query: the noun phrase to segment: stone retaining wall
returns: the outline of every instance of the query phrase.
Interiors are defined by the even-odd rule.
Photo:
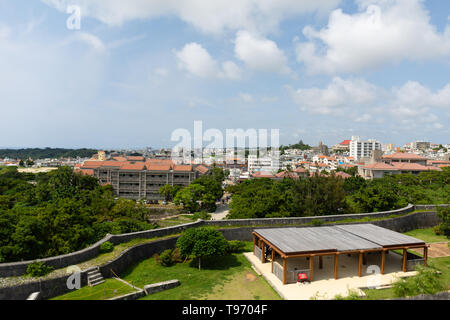
[[[133,264],[151,257],[156,253],[160,253],[164,250],[174,248],[178,237],[173,237],[167,239],[157,240],[132,247],[124,251],[114,260],[100,266],[100,271],[104,277],[108,278],[122,273]],[[40,299],[46,299],[63,294],[68,292],[66,282],[69,275],[62,277],[34,282],[0,289],[0,300],[24,300],[33,292],[41,292]],[[368,222],[385,228],[400,232],[404,232],[415,229],[432,227],[440,222],[435,212],[417,212],[415,213],[390,219]],[[150,238],[180,233],[185,229],[205,225],[217,225],[215,220],[208,224],[205,220],[192,223],[168,228],[145,231],[121,235],[109,235],[95,245],[98,246],[105,241],[110,241],[115,244],[129,241],[138,238]],[[305,223],[303,218],[276,218],[272,219],[264,219],[266,226],[249,226],[238,228],[230,228],[220,229],[227,240],[252,241],[252,231],[257,228],[272,228],[276,225],[286,224],[285,228],[290,226],[286,223],[279,223],[288,219],[294,224]],[[413,211],[414,207],[409,206],[394,212],[381,212],[381,217]],[[71,254],[77,257],[69,260],[63,260],[59,263],[70,261],[72,265],[86,260],[75,261],[83,258],[77,255],[93,247],[84,250]],[[366,216],[379,217],[376,212],[371,214],[345,215],[345,219],[352,217],[360,219]],[[87,269],[81,273],[81,286],[87,285]],[[325,221],[333,221],[334,215],[324,217],[309,217]],[[228,221],[224,220],[223,226],[228,226]],[[249,220],[243,220],[241,225],[245,225]],[[9,264],[7,270],[13,264]],[[49,258],[54,259],[59,257]]]

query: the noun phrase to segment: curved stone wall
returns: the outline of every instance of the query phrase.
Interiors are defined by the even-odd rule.
[[[156,253],[160,253],[164,250],[174,248],[178,235],[167,239],[157,240],[147,243],[138,245],[130,248],[121,253],[121,255],[114,260],[100,266],[100,271],[104,277],[111,277],[115,274],[120,275],[128,268],[138,262],[152,257]],[[47,299],[59,295],[63,294],[69,291],[66,286],[67,275],[59,278],[25,284],[13,287],[4,288],[0,288],[0,300],[9,300],[26,299],[30,293],[40,291],[43,299]],[[435,212],[417,212],[399,217],[369,222],[353,222],[356,223],[370,223],[399,232],[404,232],[415,229],[432,227],[439,223],[439,219]],[[273,228],[275,224],[280,224],[278,219],[267,219],[267,226],[248,226],[244,227],[219,229],[223,234],[227,240],[231,240],[252,241],[252,231],[256,228]],[[128,241],[137,238],[150,238],[155,237],[155,233],[148,231],[144,231],[125,235],[109,236],[109,241],[116,243]],[[184,229],[206,224],[203,220],[192,224],[162,229],[152,230],[161,232],[160,236],[179,233]],[[87,282],[87,271],[82,271],[82,283],[84,286]],[[286,227],[290,227],[286,222]]]

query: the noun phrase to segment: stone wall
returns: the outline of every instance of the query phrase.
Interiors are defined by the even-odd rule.
[[[126,250],[114,260],[100,266],[100,273],[107,278],[122,274],[127,268],[140,261],[150,258],[155,254],[175,247],[178,236],[166,239],[158,240],[135,246]],[[121,235],[109,235],[92,247],[65,256],[59,264],[63,267],[80,263],[88,250],[90,257],[94,246],[98,251],[98,246],[105,241],[110,241],[115,244],[129,241],[138,238],[150,238],[182,233],[184,229],[205,225],[219,225],[228,226],[229,221],[224,220],[223,224],[219,224],[201,221],[174,227],[139,232]],[[24,300],[33,292],[41,292],[40,299],[46,299],[63,294],[68,292],[66,282],[69,275],[58,278],[27,283],[12,287],[0,288],[0,300]],[[404,232],[415,229],[432,227],[440,222],[435,212],[417,212],[399,217],[376,221],[366,222],[399,232]],[[280,218],[264,219],[265,226],[258,226],[261,222],[253,226],[247,226],[239,228],[225,228],[220,230],[227,240],[252,241],[252,230],[262,228],[270,228],[285,224],[284,228],[290,226],[286,223],[280,223]],[[395,214],[411,212],[411,207],[401,209],[402,211],[367,214],[371,217],[385,217]],[[306,223],[302,218],[281,218],[284,221],[288,219],[294,224]],[[81,280],[82,286],[87,285],[87,269],[81,273]],[[335,216],[328,216],[324,217],[309,217],[324,221],[334,221]],[[360,215],[350,215],[359,219],[366,217]],[[246,225],[249,220],[243,220],[241,225]],[[351,216],[349,215],[345,215],[346,220]],[[7,270],[14,264],[9,264]],[[59,257],[52,257],[52,261]],[[66,256],[74,256],[69,258]]]

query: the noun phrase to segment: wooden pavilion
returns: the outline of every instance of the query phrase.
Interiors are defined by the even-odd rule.
[[[370,224],[353,224],[335,226],[261,229],[257,229],[253,231],[254,247],[254,254],[264,263],[268,260],[272,261],[271,271],[285,284],[289,282],[296,282],[295,274],[287,280],[287,259],[304,257],[309,260],[309,280],[314,281],[314,258],[318,256],[320,269],[323,265],[323,256],[334,256],[334,278],[338,279],[338,266],[339,256],[343,254],[358,254],[358,277],[362,276],[362,265],[366,263],[366,254],[374,252],[381,252],[380,271],[384,275],[386,256],[390,250],[403,250],[402,271],[406,273],[409,257],[413,257],[414,263],[421,263],[426,265],[428,247],[424,241],[396,232]],[[410,254],[407,249],[424,248],[424,258]],[[274,262],[279,256],[282,260],[282,266]]]

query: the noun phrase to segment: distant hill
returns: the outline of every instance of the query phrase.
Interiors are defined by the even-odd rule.
[[[25,159],[31,158],[32,159],[58,158],[63,158],[70,157],[74,158],[79,157],[90,157],[98,152],[99,150],[82,148],[83,149],[74,149],[52,148],[29,148],[25,149],[0,149],[0,158]]]

